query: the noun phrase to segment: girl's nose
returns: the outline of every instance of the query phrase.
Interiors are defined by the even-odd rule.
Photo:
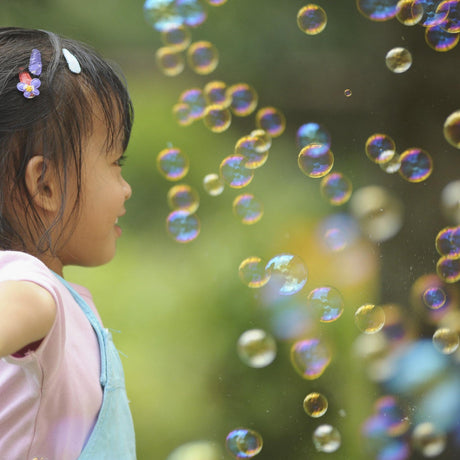
[[[132,195],[132,189],[128,182],[127,181],[123,179],[123,185],[124,191],[125,201],[129,199]]]

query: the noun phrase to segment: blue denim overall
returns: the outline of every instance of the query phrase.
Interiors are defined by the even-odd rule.
[[[95,314],[82,298],[63,278],[56,274],[58,278],[70,292],[87,317],[95,332],[99,343],[101,358],[101,371],[100,382],[103,389],[103,402],[96,423],[78,459],[79,460],[136,460],[134,427],[125,388],[124,375],[122,366],[118,352],[114,346],[110,332],[103,328]]]

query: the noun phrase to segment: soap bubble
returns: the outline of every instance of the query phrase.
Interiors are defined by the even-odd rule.
[[[207,104],[203,93],[201,89],[197,88],[191,88],[182,92],[179,98],[179,102],[187,104],[190,108],[190,115],[191,119],[196,120],[202,118],[204,115]]]
[[[423,11],[422,21],[421,19],[420,23],[421,25],[428,28],[440,25],[445,19],[447,15],[447,11],[440,11],[438,8],[442,0],[414,0],[414,9],[422,7]]]
[[[252,329],[244,332],[239,338],[237,344],[237,349],[238,355],[242,362],[250,367],[257,368],[262,368],[267,366],[272,363],[276,356],[276,343],[272,336],[263,330],[259,329]]]
[[[169,47],[161,47],[156,51],[155,58],[158,66],[161,71],[167,76],[175,76],[181,73],[185,66],[184,60],[181,54],[173,48]]]
[[[171,147],[162,150],[157,157],[157,167],[161,174],[167,179],[171,181],[177,181],[185,177],[189,169],[189,158],[178,148]]]
[[[234,214],[243,224],[250,225],[257,223],[262,218],[263,214],[263,204],[252,194],[240,194],[235,198],[232,205]]]
[[[175,0],[176,5],[178,13],[182,18],[184,24],[190,27],[197,27],[204,23],[207,17],[207,14],[204,6],[201,2],[201,0]]]
[[[449,220],[458,225],[460,225],[460,180],[454,180],[446,185],[442,191],[441,196],[441,205],[444,216]]]
[[[325,396],[317,392],[313,392],[308,394],[305,398],[303,402],[303,407],[306,413],[313,418],[318,418],[325,414],[328,408],[328,402]]]
[[[200,229],[200,223],[198,217],[195,215],[182,210],[172,211],[168,216],[166,223],[168,232],[177,242],[186,243],[193,241],[199,235]]]
[[[211,173],[206,175],[203,179],[203,186],[205,190],[209,195],[214,196],[218,196],[223,192],[224,188],[224,184],[220,176],[214,173]]]
[[[297,131],[296,136],[297,145],[301,148],[303,148],[310,144],[316,144],[324,146],[325,151],[329,149],[331,145],[331,138],[329,132],[321,125],[315,122],[310,122],[305,124],[301,125]]]
[[[335,321],[342,315],[344,308],[344,302],[340,293],[336,288],[329,286],[323,286],[325,287],[320,287],[313,290],[308,294],[307,301],[307,306],[320,315],[320,321],[326,323]]]
[[[195,189],[190,186],[186,184],[180,184],[172,187],[168,192],[167,196],[167,200],[168,204],[172,210],[181,210],[186,211],[191,214],[197,210],[199,206],[199,197],[198,193]]]
[[[250,134],[251,137],[256,137],[259,141],[257,144],[257,149],[263,152],[269,150],[272,144],[272,141],[271,137],[265,130],[261,129],[254,129]]]
[[[298,341],[293,344],[290,355],[292,364],[294,368],[299,374],[303,378],[307,380],[314,380],[320,377],[324,372],[330,363],[331,359],[331,354],[329,349],[317,338],[311,338]]]
[[[417,3],[413,0],[400,0],[397,5],[397,11],[396,18],[404,25],[408,26],[412,26],[420,22],[423,16],[424,12],[423,6]]]
[[[437,457],[444,451],[446,444],[446,434],[440,431],[430,422],[423,422],[416,425],[412,433],[412,442],[416,450],[420,452],[425,457]]]
[[[453,146],[458,149],[460,149],[460,109],[450,114],[445,121],[443,129],[445,139]]]
[[[338,430],[332,426],[327,424],[323,424],[316,428],[313,434],[313,442],[316,448],[320,452],[324,452],[329,453],[337,451],[341,444],[341,436]]]
[[[249,169],[255,169],[263,165],[266,161],[269,153],[267,147],[266,149],[267,143],[263,138],[252,135],[244,136],[238,140],[235,146],[235,154],[243,156],[246,160],[245,166]]]
[[[262,129],[268,133],[272,137],[278,137],[285,131],[286,122],[284,114],[279,110],[273,107],[264,107],[257,112],[255,121],[257,128]]]
[[[374,162],[378,164],[383,164],[388,162],[394,157],[396,149],[395,144],[392,138],[385,134],[374,134],[368,138],[365,145],[365,152],[369,159]]]
[[[245,166],[246,160],[242,155],[234,155],[226,157],[221,163],[220,166],[220,173],[222,178],[226,184],[233,188],[242,188],[248,185],[252,180],[254,176],[254,170],[249,169]]]
[[[438,260],[436,268],[437,270],[438,276],[448,283],[454,283],[460,280],[460,258],[452,258],[448,256],[443,256]]]
[[[326,13],[323,8],[315,4],[308,4],[300,9],[297,14],[297,23],[300,30],[305,33],[309,35],[314,35],[318,34],[323,31],[326,26],[327,22],[327,17]]]
[[[336,252],[341,251],[355,243],[360,236],[360,230],[354,218],[347,214],[343,213],[336,213],[328,216],[321,221],[318,227],[319,238],[322,244],[330,251]]]
[[[259,257],[255,256],[251,256],[242,261],[238,268],[239,276],[244,284],[251,288],[259,288],[265,285],[269,281],[270,277],[265,268],[265,262]]]
[[[343,174],[339,172],[334,172],[336,173],[331,173],[324,177],[321,181],[320,187],[321,193],[326,200],[332,205],[337,206],[341,205],[347,202],[351,196],[352,192],[352,185],[349,179]]]
[[[397,1],[393,0],[357,0],[357,6],[360,13],[367,18],[373,21],[386,21],[395,17],[398,10],[397,5]]]
[[[177,24],[167,28],[161,32],[161,38],[165,46],[176,51],[183,51],[190,45],[191,41],[191,35],[188,27],[181,24]]]
[[[298,164],[301,171],[309,177],[314,178],[321,178],[328,174],[332,169],[334,162],[334,156],[331,150],[325,149],[322,145],[316,144],[309,144],[300,151],[298,157]]]
[[[231,86],[227,88],[227,96],[231,102],[230,105],[232,111],[234,115],[242,117],[250,115],[257,107],[258,100],[258,96],[255,90],[249,85],[245,83],[238,83]]]
[[[460,225],[455,227],[447,227],[441,230],[437,235],[435,239],[435,243],[436,249],[439,254],[443,256],[447,256],[453,258],[460,257]]]
[[[351,97],[352,95],[352,90],[348,88],[349,89],[345,89],[344,91],[344,95],[347,97]]]
[[[183,23],[183,19],[177,10],[176,4],[175,0],[146,0],[143,7],[145,19],[154,28],[159,31],[167,30],[168,28],[175,27]]]
[[[190,68],[199,75],[207,75],[214,71],[218,64],[218,54],[217,50],[213,44],[207,41],[199,41],[191,44],[187,51],[187,57]]]
[[[371,304],[365,304],[359,307],[355,313],[355,322],[360,331],[366,334],[373,334],[381,330],[385,323],[385,313],[382,307]]]
[[[192,118],[191,113],[191,107],[185,103],[179,102],[174,105],[172,111],[175,118],[178,124],[182,126],[188,126],[194,122],[194,118]]]
[[[398,171],[402,178],[403,178],[409,182],[416,183],[426,180],[431,174],[433,170],[433,163],[430,155],[422,149],[418,148],[410,148],[403,152],[400,157],[401,165],[399,171]]]
[[[395,154],[388,162],[384,163],[380,163],[379,165],[382,170],[388,174],[393,174],[399,171],[401,164],[400,156],[399,155],[395,153]]]
[[[221,133],[225,131],[230,127],[231,123],[231,114],[228,109],[217,104],[213,104],[206,107],[204,114],[203,121],[206,127],[211,131],[215,133]]]
[[[228,108],[231,102],[231,98],[227,94],[227,86],[224,82],[220,81],[211,81],[204,86],[203,91],[205,98],[209,105],[219,105],[223,107]]]
[[[458,33],[452,34],[446,31],[440,26],[434,26],[432,27],[428,27],[425,31],[425,40],[428,45],[436,51],[441,52],[446,52],[451,50],[458,44],[460,35]]]
[[[251,458],[258,454],[262,450],[263,444],[263,440],[260,434],[252,430],[244,428],[238,428],[229,433],[226,439],[226,445],[230,453],[237,459],[244,459]]]
[[[429,308],[433,310],[437,310],[445,305],[447,299],[446,294],[441,287],[430,287],[424,291],[423,296],[423,300],[425,305]]]
[[[456,33],[460,32],[460,5],[458,0],[443,0],[439,5],[436,11],[439,15],[445,14],[445,18],[439,25],[446,31],[450,33]]]
[[[393,73],[402,73],[406,71],[411,67],[412,63],[412,56],[410,52],[406,49],[402,47],[395,47],[389,51],[386,55],[385,59],[386,65]]]
[[[209,5],[214,6],[220,6],[226,3],[228,1],[226,0],[206,0]]]
[[[215,443],[208,441],[193,441],[182,445],[173,450],[166,460],[221,460],[223,454],[221,448]]]
[[[266,269],[271,277],[271,284],[275,284],[278,292],[281,295],[292,295],[300,291],[306,283],[308,274],[307,269],[302,259],[298,256],[292,254],[284,253],[275,256],[267,262]]]
[[[458,349],[459,345],[459,336],[457,332],[448,328],[439,328],[434,332],[432,339],[434,347],[439,351],[444,354],[452,354]]]

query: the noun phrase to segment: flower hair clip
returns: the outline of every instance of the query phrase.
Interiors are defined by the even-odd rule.
[[[17,85],[17,89],[22,92],[24,97],[28,99],[31,99],[40,94],[40,91],[37,89],[41,86],[41,82],[39,78],[33,78],[31,74],[38,77],[41,74],[42,70],[41,54],[39,50],[33,49],[30,57],[28,69],[29,69],[29,72],[21,69],[19,73],[19,79],[20,81]]]

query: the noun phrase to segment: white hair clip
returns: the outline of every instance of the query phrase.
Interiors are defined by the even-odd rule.
[[[62,49],[63,54],[68,66],[69,70],[73,73],[77,74],[81,73],[81,67],[77,59],[70,51],[65,48]]]

